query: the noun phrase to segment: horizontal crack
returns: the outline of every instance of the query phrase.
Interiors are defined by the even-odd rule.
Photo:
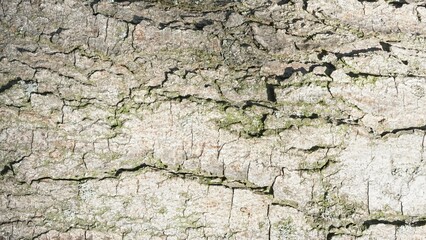
[[[371,219],[364,221],[362,225],[367,228],[374,225],[383,224],[398,226],[408,226],[417,227],[426,226],[426,218],[407,217],[405,218],[391,220],[383,219]]]
[[[61,181],[81,182],[84,182],[89,180],[93,180],[100,179],[95,177],[91,177],[73,178],[64,178],[46,177],[39,177],[41,178],[33,179],[30,182],[30,184],[33,184],[35,182],[42,182],[44,180]]]
[[[381,137],[383,137],[389,134],[396,134],[400,132],[407,131],[412,131],[417,130],[426,131],[426,125],[422,126],[416,127],[410,127],[404,128],[394,129],[390,131],[386,131],[381,133],[380,136]]]
[[[21,82],[22,80],[22,79],[18,77],[18,78],[12,80],[8,82],[4,85],[0,87],[0,93],[2,93],[11,88],[15,85]]]
[[[158,171],[165,172],[173,176],[178,177],[184,179],[188,179],[199,180],[200,183],[208,185],[212,185],[221,186],[232,189],[247,189],[259,194],[268,195],[272,195],[272,188],[269,186],[258,186],[252,183],[244,181],[239,180],[229,179],[225,176],[207,175],[208,176],[189,172],[181,171],[174,171],[166,167],[168,166],[161,167],[142,163],[142,164],[129,168],[120,168],[116,170],[111,174],[107,176],[101,177],[62,178],[49,177],[49,176],[39,178],[31,180],[30,183],[31,184],[35,182],[40,182],[45,180],[58,181],[85,182],[91,180],[96,180],[100,181],[105,179],[116,178],[120,177],[123,173],[128,172],[137,172],[143,169],[149,169],[154,171]]]

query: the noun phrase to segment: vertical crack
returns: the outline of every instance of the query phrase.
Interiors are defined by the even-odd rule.
[[[307,12],[309,12],[307,10],[308,4],[308,0],[303,0],[302,3],[302,9]]]
[[[415,8],[417,20],[420,22],[422,22],[422,20],[423,20],[419,11],[418,10],[419,7],[423,7],[423,8],[426,6],[418,6]]]
[[[232,212],[234,201],[234,196],[235,192],[234,191],[236,190],[232,189],[231,190],[232,192],[230,206],[230,211],[228,219],[228,225],[229,229],[231,228],[231,224]]]
[[[136,50],[134,42],[135,41],[135,37],[136,25],[130,25],[132,26],[131,35],[131,46],[134,51]]]
[[[330,95],[333,100],[334,98],[334,96],[331,90],[330,86],[331,82],[329,80],[326,85],[327,90]]]
[[[367,185],[367,207],[368,215],[370,215],[370,181],[368,178]]]
[[[193,158],[194,154],[194,136],[193,127],[193,123],[191,120],[191,127],[190,129],[191,139],[190,152],[191,156],[189,157]]]
[[[394,86],[398,97],[399,94],[398,85],[397,85],[395,77],[393,77]]]
[[[277,101],[275,90],[275,86],[271,84],[266,84],[266,88],[267,96],[268,101],[274,102],[278,102]]]
[[[85,159],[85,158],[88,153],[89,152],[85,152],[84,154],[83,152],[82,159],[83,166],[84,166],[86,170],[88,170],[87,165]]]
[[[92,0],[89,4],[90,7],[92,11],[92,14],[95,15],[97,14],[97,10],[95,10],[96,6],[101,0]]]
[[[109,18],[106,19],[105,33],[104,42],[107,43],[108,34],[109,22]],[[107,46],[106,53],[106,55],[109,55],[109,46]]]
[[[399,226],[396,226],[394,232],[394,240],[397,240],[397,233],[399,229]]]
[[[247,182],[249,179],[249,175],[251,163],[251,161],[249,161],[246,173]]]
[[[425,145],[426,131],[423,135],[421,146],[421,151],[420,162],[423,162],[424,160],[424,156],[423,156],[425,152]]]
[[[269,223],[268,230],[268,240],[271,240],[271,236],[272,226],[270,218],[270,209],[271,205],[269,203],[267,207],[267,211],[268,225]]]
[[[139,178],[138,180],[137,178],[136,187],[136,194],[139,194],[140,184]]]

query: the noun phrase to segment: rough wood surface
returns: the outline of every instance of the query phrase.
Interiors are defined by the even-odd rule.
[[[424,150],[426,129],[426,1],[382,0],[250,0],[246,1],[202,0],[114,0],[0,0],[0,239],[423,239],[426,235],[426,154]]]

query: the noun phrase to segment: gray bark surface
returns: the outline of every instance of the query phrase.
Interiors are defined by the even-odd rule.
[[[426,1],[288,0],[257,0],[237,1],[215,0],[119,0],[0,0],[0,239],[424,239],[426,235],[426,154],[424,149],[426,132]]]

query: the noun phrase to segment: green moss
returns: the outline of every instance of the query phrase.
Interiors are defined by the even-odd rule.
[[[380,78],[376,76],[367,75],[369,76],[362,76],[354,78],[352,78],[352,81],[357,85],[362,87],[364,86],[371,85],[375,85],[378,80],[379,82]]]
[[[219,65],[221,64],[221,60],[222,60],[220,56],[212,52],[199,49],[194,49],[193,51],[193,55],[196,61],[203,64],[205,68],[215,68]]]
[[[293,239],[292,236],[292,235],[296,233],[296,229],[294,225],[293,220],[291,217],[289,217],[281,220],[273,225],[274,228],[278,229],[281,238],[282,237],[284,239]]]
[[[408,216],[406,215],[402,215],[401,213],[391,209],[390,206],[386,205],[382,208],[382,210],[375,211],[370,214],[369,217],[370,219],[381,220],[385,219],[389,221],[404,221],[408,219]]]
[[[264,123],[264,119],[265,121],[264,115],[251,112],[245,111],[241,109],[233,108],[227,108],[224,114],[224,117],[219,120],[218,123],[219,127],[232,131],[236,131],[240,133],[244,136],[250,137],[263,135],[262,134],[265,128]]]
[[[188,198],[187,199],[191,198],[190,194],[187,192],[179,192],[178,195],[184,198]]]
[[[163,215],[167,213],[169,211],[164,207],[163,207],[159,209],[158,212],[159,214],[163,214]]]
[[[118,129],[123,127],[124,121],[123,121],[119,119],[114,116],[110,116],[106,118],[107,121],[106,121],[110,127],[114,129]]]
[[[221,5],[215,4],[215,1],[211,0],[204,1],[188,0],[159,0],[158,2],[162,4],[163,6],[168,7],[175,7],[188,11],[216,11],[221,9]]]
[[[123,155],[117,152],[107,151],[109,152],[99,153],[98,156],[99,158],[106,161],[113,161],[118,159]]]
[[[191,63],[196,64],[203,68],[215,68],[222,64],[222,58],[219,53],[211,50],[206,50],[195,46],[192,48],[181,48],[175,47],[168,47],[161,49],[155,53],[149,52],[143,53],[148,56],[158,57],[160,56],[166,59],[173,57],[189,64]]]
[[[313,171],[313,172],[320,171],[324,168],[329,164],[331,160],[329,159],[323,159],[318,161],[312,162],[300,162],[299,164],[299,168],[300,170]]]
[[[288,80],[290,81],[285,81],[281,83],[280,87],[284,88],[288,88],[292,87],[295,88],[299,88],[309,86],[318,86],[323,88],[327,88],[329,84],[329,83],[333,80],[328,77],[323,77],[316,75],[313,73],[309,73],[302,76],[292,79]]]
[[[209,177],[205,178],[200,178],[200,183],[206,184],[209,185],[222,185],[223,183],[223,179],[221,178],[212,178]]]
[[[332,226],[332,232],[336,234],[343,234],[356,236],[359,235],[362,230],[362,226],[357,221],[365,214],[366,206],[362,203],[351,201],[346,197],[331,193],[333,186],[325,184],[324,188],[329,190],[324,191],[324,194],[317,196],[317,199],[312,202],[311,208],[316,211],[311,215],[309,221],[312,228],[322,231],[323,230],[330,231],[330,227]]]
[[[119,114],[127,114],[131,112],[132,106],[130,104],[126,104],[117,109],[116,113]]]
[[[163,163],[160,159],[156,159],[154,162],[154,166],[161,169],[165,169],[169,166],[168,165]]]
[[[298,209],[299,205],[296,201],[295,201],[284,199],[285,200],[280,200],[278,201],[274,200],[274,204],[282,206],[287,206],[293,208]]]

